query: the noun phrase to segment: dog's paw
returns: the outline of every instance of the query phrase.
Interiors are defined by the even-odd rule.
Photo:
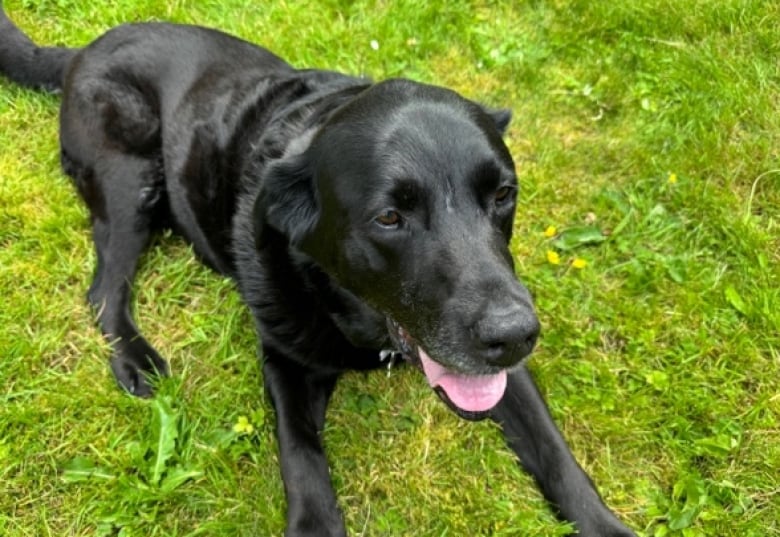
[[[127,345],[120,345],[111,358],[111,368],[117,382],[126,392],[138,397],[150,397],[153,393],[152,378],[169,375],[168,363],[144,340],[140,338]]]
[[[571,535],[573,537],[638,537],[633,531],[616,519],[612,518],[587,528],[583,527]]]

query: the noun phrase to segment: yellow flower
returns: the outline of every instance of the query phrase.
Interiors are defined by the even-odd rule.
[[[238,434],[251,434],[254,430],[253,424],[251,424],[246,416],[239,416],[237,421],[233,427],[233,431]]]
[[[556,227],[552,225],[551,225],[546,228],[544,232],[544,236],[550,238],[556,235],[557,231]]]
[[[586,260],[581,258],[575,258],[572,262],[571,264],[573,268],[577,269],[581,269],[585,268],[588,264]]]
[[[671,184],[676,184],[677,182],[677,175],[674,173],[670,173],[668,177],[668,183]]]
[[[547,262],[553,265],[559,265],[560,263],[560,257],[558,253],[552,250],[548,250],[546,253]]]

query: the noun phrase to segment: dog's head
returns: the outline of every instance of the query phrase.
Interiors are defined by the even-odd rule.
[[[401,80],[392,80],[372,86],[333,114],[301,151],[282,160],[269,172],[285,182],[284,188],[271,189],[264,202],[267,223],[289,237],[291,245],[316,262],[340,286],[386,317],[389,334],[397,349],[422,368],[431,385],[454,410],[468,418],[481,418],[503,397],[507,372],[532,351],[539,328],[529,293],[516,279],[508,246],[512,232],[517,186],[513,161],[501,137],[510,119],[509,111],[491,111],[451,91]]]

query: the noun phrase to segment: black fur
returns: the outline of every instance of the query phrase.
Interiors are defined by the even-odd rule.
[[[119,384],[139,397],[151,395],[148,374],[167,373],[167,364],[136,329],[129,306],[136,264],[152,233],[169,226],[188,240],[207,265],[234,278],[256,321],[262,343],[264,382],[276,410],[282,474],[288,501],[288,536],[342,536],[346,534],[320,441],[328,400],[341,372],[381,367],[379,351],[395,346],[413,362],[424,364],[424,351],[459,379],[500,378],[509,371],[504,397],[487,412],[456,402],[437,384],[441,396],[466,418],[490,417],[502,425],[508,442],[563,518],[574,521],[582,536],[633,536],[606,507],[568,449],[522,361],[531,351],[539,328],[528,291],[516,280],[507,246],[511,237],[517,185],[512,159],[501,138],[511,116],[508,110],[490,110],[449,90],[405,80],[378,83],[325,71],[295,69],[267,50],[207,28],[166,24],[124,25],[111,30],[84,49],[38,48],[0,12],[0,72],[19,84],[62,91],[60,142],[63,168],[71,176],[90,211],[98,264],[88,296],[104,334],[112,343],[112,368]]]
[[[18,84],[52,91],[56,91],[62,87],[63,70],[76,51],[72,49],[57,47],[38,47],[9,20],[3,10],[0,1],[0,72]]]

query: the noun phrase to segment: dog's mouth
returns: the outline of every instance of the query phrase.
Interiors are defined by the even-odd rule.
[[[490,410],[498,404],[503,397],[507,383],[507,370],[502,370],[493,374],[477,375],[460,373],[447,368],[431,358],[428,354],[402,326],[388,318],[388,330],[393,343],[404,358],[421,369],[431,387],[450,409],[465,419],[476,421],[488,417]]]

